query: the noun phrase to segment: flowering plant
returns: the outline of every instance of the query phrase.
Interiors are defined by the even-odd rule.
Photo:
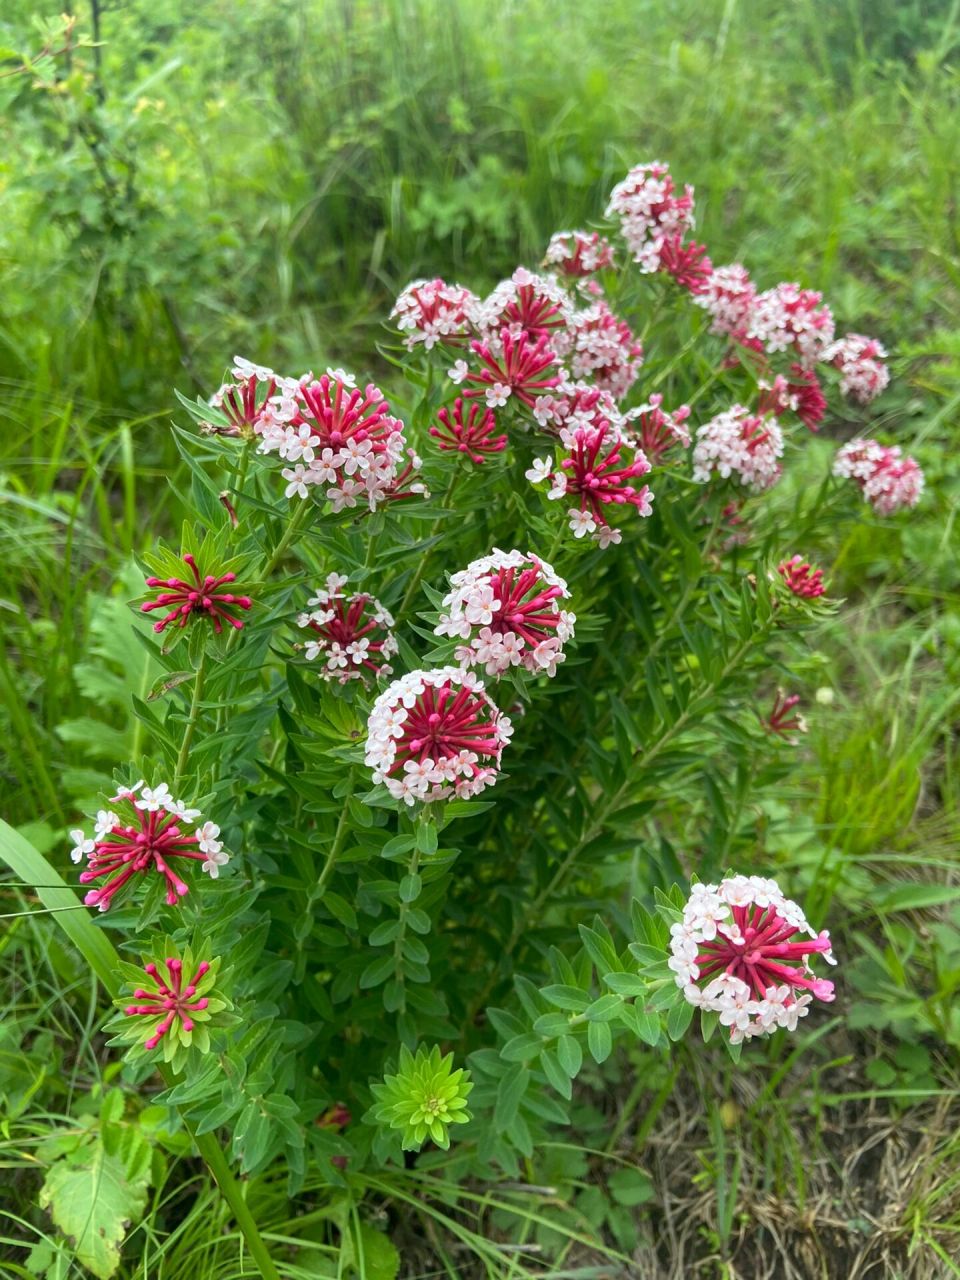
[[[573,1082],[587,1057],[603,1065],[618,1043],[667,1051],[699,1009],[705,1038],[721,1025],[727,1051],[797,1025],[835,992],[810,961],[833,961],[829,942],[787,895],[811,887],[802,877],[781,889],[753,806],[773,804],[801,736],[804,685],[803,633],[831,606],[822,568],[833,524],[862,517],[892,518],[921,499],[922,473],[914,459],[864,436],[869,403],[889,378],[877,340],[841,335],[821,294],[789,281],[761,289],[742,265],[717,266],[694,239],[695,193],[655,162],[638,166],[612,191],[604,229],[557,233],[539,270],[525,265],[485,294],[435,278],[405,287],[393,311],[391,392],[341,369],[281,374],[238,357],[210,402],[180,400],[194,424],[174,430],[191,482],[182,546],[148,562],[140,610],[158,618],[141,637],[165,674],[151,698],[136,697],[143,758],[116,763],[153,781],[120,786],[89,836],[72,833],[88,896],[131,940],[162,927],[164,941],[122,1007],[139,1074],[153,1052],[168,1055],[179,1076],[163,1096],[191,1124],[224,1130],[245,1171],[283,1157],[292,1184],[402,1158],[402,1150],[457,1139],[473,1171],[510,1170],[567,1117]],[[237,1020],[210,1069],[205,1021],[232,1002]],[[195,935],[231,962],[228,976],[183,949]],[[187,637],[186,670],[167,640]]]

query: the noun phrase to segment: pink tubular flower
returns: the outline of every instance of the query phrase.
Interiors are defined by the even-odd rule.
[[[373,511],[397,478],[397,467],[404,454],[403,422],[389,414],[389,406],[376,386],[369,383],[363,391],[353,386],[351,376],[333,370],[316,379],[305,378],[294,385],[285,401],[283,417],[261,431],[260,452],[277,452],[281,458],[296,465],[283,469],[287,496],[306,498],[311,487],[322,488],[336,511],[364,501]]]
[[[838,477],[852,479],[859,485],[864,497],[878,515],[885,516],[916,506],[923,492],[924,478],[922,470],[912,457],[903,457],[899,446],[888,447],[868,438],[849,442],[838,451],[833,464],[833,474]]]
[[[820,953],[827,963],[834,964],[828,932],[816,933],[807,922],[800,907],[783,895],[775,880],[754,876],[734,876],[715,884],[693,884],[681,921],[671,926],[671,957],[668,963],[688,1002],[706,1011],[718,1013],[721,1026],[729,1027],[731,1043],[772,1033],[778,1026],[795,1031],[799,1018],[806,1015],[813,997],[828,1003],[835,999],[833,982],[815,977],[810,967],[810,957]]]
[[[518,267],[510,279],[502,281],[474,311],[474,322],[489,343],[506,328],[514,338],[526,337],[531,341],[551,336],[567,327],[573,314],[573,301],[554,277],[534,274],[523,267]]]
[[[671,413],[666,413],[661,409],[663,398],[661,394],[653,393],[646,404],[630,410],[624,415],[624,434],[641,449],[653,466],[659,465],[664,455],[679,445],[685,449],[690,446],[690,436],[686,421],[690,414],[690,407],[684,404]]]
[[[147,587],[165,589],[153,600],[141,604],[141,611],[146,613],[161,608],[170,610],[165,617],[153,624],[154,631],[161,634],[170,623],[176,622],[178,627],[183,628],[194,618],[209,618],[216,634],[221,634],[224,620],[237,630],[243,629],[244,623],[235,611],[248,610],[253,606],[250,598],[223,591],[223,585],[235,582],[236,576],[232,571],[215,577],[211,575],[201,576],[194,557],[187,552],[182,557],[192,576],[192,581],[175,578],[162,579],[155,577],[146,578]]]
[[[761,381],[759,385],[764,394],[760,398],[757,411],[762,415],[769,413],[778,415],[788,411],[794,412],[809,430],[816,433],[826,413],[827,405],[818,377],[813,370],[804,369],[801,365],[795,363],[790,366],[790,379],[778,374],[772,383]]]
[[[445,452],[455,450],[467,456],[475,465],[482,465],[485,459],[482,455],[500,452],[506,448],[508,440],[507,434],[495,435],[495,416],[491,408],[482,409],[477,403],[471,404],[465,420],[463,399],[458,397],[454,402],[452,411],[442,407],[437,414],[439,426],[431,426],[429,432],[438,442],[437,447]]]
[[[457,657],[464,667],[483,666],[489,675],[499,675],[517,665],[534,674],[555,675],[556,665],[564,660],[563,644],[574,635],[575,616],[562,608],[559,601],[570,598],[566,584],[543,559],[516,550],[506,553],[496,549],[489,555],[474,561],[450,578],[452,590],[444,597],[436,635],[456,637],[468,642],[457,649]]]
[[[643,346],[635,337],[627,323],[616,316],[605,301],[599,301],[591,306],[574,314],[566,332],[557,336],[553,344],[560,358],[568,359],[573,376],[577,378],[590,378],[599,389],[609,391],[618,399],[622,399],[637,379],[643,362]]]
[[[815,569],[797,554],[788,560],[781,562],[778,566],[778,572],[784,580],[790,591],[795,595],[802,598],[816,598],[822,596],[825,592],[822,569]]]
[[[785,695],[782,689],[778,689],[771,709],[766,717],[760,717],[760,722],[767,733],[779,735],[792,744],[798,740],[790,735],[807,732],[807,725],[802,715],[794,713],[794,709],[800,702],[799,694]]]
[[[167,883],[166,904],[173,906],[189,889],[172,868],[171,859],[178,858],[202,862],[201,870],[215,878],[229,859],[219,840],[220,829],[213,822],[204,822],[191,833],[184,829],[201,819],[201,813],[173,799],[166,784],[147,789],[141,781],[131,788],[121,788],[110,802],[120,804],[122,812],[100,811],[93,840],[87,839],[82,830],[71,831],[75,844],[71,857],[75,863],[87,857],[87,865],[78,878],[82,884],[103,880],[104,884],[86,893],[84,903],[105,912],[112,903],[117,892],[136,876],[155,869]]]
[[[834,320],[829,307],[823,303],[821,293],[800,288],[797,283],[783,282],[756,297],[752,310],[747,336],[761,342],[768,353],[783,351],[792,345],[797,351],[800,363],[806,368],[823,358],[834,339]]]
[[[526,335],[515,339],[508,330],[504,329],[497,344],[472,341],[471,348],[484,367],[478,372],[468,370],[462,375],[467,388],[464,392],[465,399],[485,396],[488,407],[494,408],[504,404],[512,394],[528,408],[532,408],[538,395],[561,383],[560,372],[551,375],[548,371],[557,365],[557,357],[544,334],[533,343]]]
[[[714,267],[708,278],[704,281],[703,289],[694,296],[695,303],[705,309],[712,317],[711,332],[734,337],[746,335],[757,294],[748,272],[740,263]]]
[[[658,271],[671,275],[678,285],[694,296],[703,293],[707,287],[713,268],[705,246],[692,241],[685,242],[681,233],[674,233],[662,237],[658,243]]]
[[[204,979],[212,967],[206,960],[199,963],[193,973],[185,972],[182,960],[174,957],[164,961],[165,978],[159,966],[151,962],[143,967],[149,983],[133,992],[134,998],[144,1003],[128,1005],[124,1010],[126,1016],[147,1018],[155,1023],[152,1033],[144,1042],[144,1048],[154,1050],[173,1027],[175,1038],[179,1030],[188,1033],[193,1032],[197,1015],[204,1015],[210,1002],[208,998],[200,993],[205,989]]]
[[[551,238],[544,259],[545,264],[554,267],[564,275],[573,278],[582,278],[600,269],[614,266],[613,248],[608,240],[596,232],[573,231],[555,233]]]
[[[688,185],[682,195],[678,195],[667,165],[657,162],[635,166],[612,190],[606,212],[606,217],[619,216],[622,234],[635,261],[645,273],[656,271],[659,265],[659,241],[667,235],[682,234],[693,226],[693,188]]]
[[[758,492],[770,488],[779,478],[782,470],[778,460],[782,455],[784,446],[782,433],[775,417],[758,417],[741,405],[734,405],[731,409],[719,414],[698,429],[693,456],[693,480],[704,484],[715,474],[724,479],[736,474],[743,485],[748,485]]]
[[[235,356],[231,371],[236,381],[222,385],[210,399],[210,406],[221,410],[230,422],[228,426],[205,423],[201,427],[210,434],[250,437],[255,434],[261,419],[272,415],[274,394],[283,381],[267,367],[255,365],[241,357]]]
[[[451,344],[465,343],[471,329],[470,314],[479,301],[471,291],[458,285],[451,285],[439,278],[431,280],[419,280],[407,285],[398,297],[390,316],[396,320],[397,328],[406,334],[405,344],[411,351],[420,342],[427,351],[438,343]]]
[[[869,403],[884,391],[890,380],[889,371],[885,363],[887,353],[878,340],[852,333],[844,336],[832,344],[823,354],[824,361],[833,364],[841,373],[841,393],[864,405]]]
[[[603,420],[599,427],[562,428],[559,436],[567,454],[556,468],[551,459],[537,458],[525,475],[534,485],[550,478],[552,485],[548,495],[549,499],[574,498],[578,503],[569,516],[570,531],[579,540],[589,533],[602,548],[621,541],[621,532],[609,524],[605,514],[610,505],[634,507],[640,516],[649,516],[652,512],[653,495],[647,485],[636,488],[626,482],[650,472],[650,464],[641,450],[629,444],[617,428]]]
[[[315,635],[304,646],[305,657],[311,662],[321,657],[324,664],[319,671],[323,679],[343,684],[352,679],[363,679],[368,670],[375,676],[391,673],[392,669],[387,660],[399,650],[391,629],[395,623],[392,616],[375,598],[367,594],[347,596],[341,591],[348,578],[333,572],[326,579],[325,589],[318,590],[309,603],[315,610],[298,616],[298,626],[311,630]]]
[[[393,682],[375,701],[369,717],[365,761],[372,770],[374,783],[383,783],[392,795],[410,805],[458,796],[464,798],[473,797],[497,781],[502,753],[512,734],[512,725],[484,692],[484,686],[473,673],[453,666],[430,671],[416,670]]]

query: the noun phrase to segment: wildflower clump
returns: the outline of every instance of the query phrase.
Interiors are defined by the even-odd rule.
[[[449,1128],[455,1124],[465,1124],[472,1118],[467,1106],[467,1100],[473,1087],[469,1072],[461,1068],[453,1070],[453,1053],[442,1057],[438,1046],[428,1050],[420,1046],[415,1055],[401,1045],[397,1073],[385,1075],[382,1083],[373,1083],[370,1087],[376,1101],[368,1116],[376,1123],[401,1132],[401,1145],[404,1150],[418,1151],[428,1138],[445,1151],[450,1145]]]
[[[672,925],[669,966],[688,1003],[719,1016],[720,1025],[728,1028],[731,1042],[772,1034],[779,1026],[793,1031],[815,998],[827,1002],[834,1000],[834,984],[813,974],[809,960],[818,953],[830,964],[835,963],[828,933],[812,930],[799,906],[784,896],[776,881],[760,876],[730,876],[718,884],[694,884],[682,913],[682,920]]]

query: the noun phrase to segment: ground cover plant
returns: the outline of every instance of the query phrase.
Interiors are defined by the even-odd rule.
[[[42,545],[11,604],[26,628],[4,676],[22,759],[11,759],[10,902],[11,1019],[4,1020],[11,1264],[17,1274],[183,1273],[325,1275],[576,1273],[940,1274],[950,1261],[956,1219],[951,1056],[957,1042],[953,787],[952,476],[930,442],[951,427],[948,364],[892,362],[856,309],[870,294],[850,286],[840,327],[813,274],[762,254],[732,263],[703,225],[700,174],[652,161],[634,146],[601,199],[541,226],[540,240],[505,227],[501,282],[459,248],[434,250],[429,278],[396,280],[366,341],[336,348],[337,367],[264,328],[219,388],[197,369],[198,346],[178,318],[169,325],[182,373],[152,371],[150,443],[129,424],[90,438],[84,482],[44,505],[15,479],[16,510],[36,510],[51,552],[85,567],[44,577]],[[341,33],[350,49],[401,10],[387,7]],[[145,466],[171,483],[144,528]],[[865,244],[862,277],[892,269],[895,248]],[[68,409],[53,432],[55,476],[74,421]],[[954,48],[946,22],[929,47],[945,62]],[[721,54],[735,24],[730,6],[714,35]],[[74,67],[95,57],[67,28]],[[74,502],[66,539],[49,514]],[[77,520],[90,495],[99,526]]]

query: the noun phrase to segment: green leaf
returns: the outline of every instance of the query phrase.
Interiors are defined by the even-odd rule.
[[[582,1049],[578,1040],[573,1035],[565,1035],[560,1038],[557,1045],[557,1056],[561,1067],[571,1079],[575,1078],[581,1068],[583,1058]]]
[[[339,894],[328,891],[323,896],[322,903],[338,922],[351,929],[357,929],[357,918],[353,907]]]
[[[545,986],[541,992],[544,998],[557,1007],[579,1013],[583,1011],[589,1002],[589,998],[587,994],[575,987],[561,984]]]
[[[521,1100],[530,1081],[530,1071],[525,1067],[517,1063],[501,1079],[498,1085],[494,1116],[494,1125],[497,1131],[501,1133],[510,1128],[517,1114]]]
[[[507,1062],[522,1062],[537,1055],[542,1047],[542,1040],[540,1036],[532,1033],[526,1033],[511,1038],[500,1051],[500,1056]]]
[[[589,1022],[587,1029],[587,1035],[588,1049],[595,1062],[599,1064],[605,1061],[612,1049],[612,1035],[609,1024],[605,1022]]]
[[[84,1147],[81,1159],[75,1155],[58,1160],[48,1172],[39,1195],[39,1206],[49,1209],[55,1225],[69,1238],[79,1261],[102,1280],[109,1280],[119,1266],[121,1245],[129,1223],[138,1219],[144,1211],[150,1179],[149,1163],[137,1162],[132,1172],[119,1154],[108,1154],[102,1142],[98,1140]]]
[[[540,1063],[551,1086],[567,1100],[572,1098],[572,1088],[570,1078],[561,1066],[555,1053],[545,1048],[540,1054]]]
[[[672,1041],[677,1041],[681,1039],[692,1021],[694,1006],[685,999],[681,999],[670,1009],[667,1019],[667,1034]]]
[[[366,1223],[361,1222],[357,1230],[356,1250],[360,1258],[356,1263],[358,1275],[364,1276],[366,1280],[396,1280],[400,1265],[400,1255],[396,1247],[388,1236]]]

